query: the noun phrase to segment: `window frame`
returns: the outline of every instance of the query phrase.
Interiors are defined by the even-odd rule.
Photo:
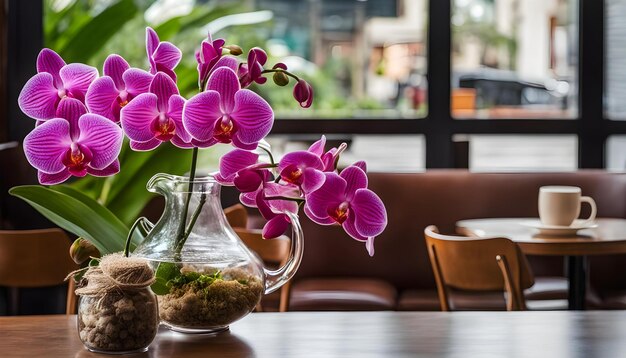
[[[523,119],[518,118],[490,120],[473,118],[458,120],[453,118],[450,107],[451,87],[451,17],[452,1],[430,0],[428,6],[427,64],[428,92],[428,114],[422,118],[394,120],[384,119],[327,119],[277,120],[273,130],[274,134],[318,134],[322,127],[325,134],[423,134],[426,141],[426,169],[467,167],[467,153],[453,141],[453,136],[460,134],[526,134],[530,135],[553,134],[575,134],[578,138],[578,168],[604,168],[605,141],[611,134],[626,134],[626,121],[613,121],[606,118],[603,105],[604,81],[604,57],[595,54],[604,54],[604,1],[580,0],[578,8],[578,73],[579,85],[577,117],[569,119]]]
[[[341,135],[360,134],[407,134],[424,135],[426,143],[426,169],[467,167],[467,149],[452,140],[458,134],[575,134],[578,138],[578,168],[605,168],[605,143],[609,135],[626,134],[626,121],[613,121],[606,118],[603,102],[604,88],[604,48],[605,44],[604,1],[590,0],[579,0],[578,13],[579,22],[578,31],[578,116],[573,119],[500,119],[496,120],[474,119],[454,120],[450,109],[451,81],[451,18],[452,0],[429,0],[428,5],[427,53],[428,103],[428,113],[423,118],[391,120],[387,119],[276,119],[272,133],[278,135],[315,135],[320,133]],[[26,120],[17,106],[17,98],[21,86],[34,71],[34,59],[43,43],[43,1],[26,2],[17,0],[6,0],[8,4],[7,19],[4,23],[3,44],[7,44],[5,87],[8,99],[5,111],[7,116],[1,119],[4,132],[3,139],[21,141],[30,129],[31,122]]]

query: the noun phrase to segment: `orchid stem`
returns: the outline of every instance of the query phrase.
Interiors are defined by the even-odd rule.
[[[202,209],[202,208],[206,201],[206,193],[201,193],[200,200],[196,209],[193,214],[189,224],[185,233],[183,237],[176,247],[176,252],[178,256],[180,253],[193,228]]]
[[[189,180],[188,190],[181,218],[180,224],[176,238],[176,246],[181,248],[176,250],[178,251],[176,256],[180,256],[180,250],[182,250],[182,245],[179,244],[184,240],[185,229],[185,225],[189,207],[190,200],[192,195],[193,187],[193,183],[195,179],[196,163],[197,165],[198,148],[194,147],[192,151],[192,159]]]
[[[276,166],[276,164],[275,162],[272,154],[271,151],[267,150],[267,149],[260,146],[259,147],[259,148],[266,152],[268,155],[272,166]]]
[[[139,224],[145,218],[141,217],[140,218],[136,220],[130,229],[129,233],[126,240],[124,252],[124,257],[128,257],[129,256],[130,246],[132,239],[133,234],[135,230]]]
[[[262,74],[267,73],[269,73],[282,72],[298,81],[300,80],[299,77],[289,71],[278,68],[276,69],[266,69],[262,71]]]
[[[112,177],[107,177],[104,181],[103,186],[101,190],[99,198],[97,200],[99,204],[105,205],[109,195],[112,185],[113,181],[113,177],[111,176]]]
[[[294,201],[300,203],[306,202],[305,201],[305,199],[299,198],[290,197],[282,196],[273,196],[269,197],[266,197],[265,200],[283,200]]]

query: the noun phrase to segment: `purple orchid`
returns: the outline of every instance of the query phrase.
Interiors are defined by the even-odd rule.
[[[323,134],[320,139],[314,143],[309,147],[308,151],[318,156],[322,161],[324,165],[323,171],[328,172],[336,170],[339,157],[347,147],[347,143],[343,143],[337,148],[334,147],[329,150],[325,152],[326,138]]]
[[[18,98],[19,108],[27,115],[38,120],[46,120],[54,118],[60,101],[64,98],[75,98],[83,102],[89,86],[98,76],[98,70],[93,67],[78,63],[66,64],[62,58],[55,52],[46,48],[39,53],[37,60],[37,74],[30,79],[24,86]]]
[[[259,155],[250,151],[238,149],[234,149],[220,158],[219,171],[215,176],[215,178],[221,185],[235,185],[236,178],[238,178],[238,174],[244,170],[250,168],[255,168],[258,162]],[[238,189],[245,192],[244,187],[249,187],[249,185],[245,185]]]
[[[46,185],[51,185],[63,182],[72,176],[82,177],[88,174],[96,176],[108,176],[118,173],[120,167],[118,159],[123,140],[123,132],[116,124],[104,117],[94,114],[84,113],[84,106],[78,100],[64,101],[60,108],[63,115],[70,119],[54,118],[49,120],[36,127],[33,131],[26,136],[23,143],[26,157],[30,164],[38,170],[39,183]]]
[[[241,192],[240,197],[240,201],[245,205],[251,207],[257,207],[256,201],[258,192],[263,190],[268,182],[273,181],[273,176],[269,169],[270,165],[266,163],[258,163],[259,155],[253,152],[239,149],[235,149],[224,155],[220,160],[219,173],[215,175],[215,179],[222,185],[234,186]]]
[[[272,198],[295,196],[294,191],[297,191],[297,188],[271,183],[267,183],[264,189],[257,192],[255,201],[260,213],[267,221],[263,228],[262,233],[264,239],[273,239],[283,234],[292,222],[286,212],[298,213],[298,206],[297,202],[290,200],[280,200]]]
[[[104,61],[103,76],[95,80],[90,86],[86,94],[86,103],[91,113],[95,113],[108,118],[119,123],[121,109],[129,103],[134,98],[142,93],[148,92],[150,84],[154,76],[147,72],[139,69],[131,68],[127,62],[119,55],[112,54]]]
[[[121,124],[124,131],[131,141],[131,148],[138,151],[146,151],[154,149],[163,142],[170,141],[175,145],[181,148],[189,148],[194,147],[190,144],[191,138],[182,123],[182,115],[185,99],[179,95],[178,89],[172,79],[164,73],[160,72],[154,76],[147,93],[140,94],[121,110]]]
[[[202,41],[200,50],[196,52],[196,59],[198,66],[199,84],[200,88],[204,88],[204,85],[208,79],[211,71],[215,66],[221,57],[222,55],[222,48],[225,43],[225,39],[220,39],[212,40],[212,35],[208,33],[207,39]]]
[[[194,148],[192,168],[196,166],[198,149],[221,143],[231,143],[236,148],[221,158],[219,172],[214,178],[221,184],[235,186],[240,192],[240,201],[245,205],[257,208],[267,221],[263,229],[263,237],[269,239],[278,237],[285,232],[303,202],[306,215],[321,225],[340,224],[350,237],[365,242],[370,255],[374,255],[374,239],[387,226],[387,216],[384,205],[378,196],[368,188],[365,162],[358,162],[338,173],[337,162],[347,144],[327,150],[325,136],[305,150],[288,153],[276,164],[264,139],[270,133],[274,119],[273,109],[262,97],[246,88],[254,83],[263,84],[267,82],[266,73],[272,72],[274,84],[285,87],[294,78],[293,97],[306,109],[313,103],[313,89],[309,83],[287,71],[287,65],[279,62],[266,72],[267,52],[255,47],[248,52],[247,61],[241,64],[235,56],[244,53],[238,45],[225,46],[225,41],[207,36],[196,55],[200,93],[186,101],[179,93],[174,70],[181,60],[181,51],[170,42],[161,42],[156,32],[149,26],[146,30],[146,51],[150,67],[148,72],[133,68],[119,55],[110,55],[104,62],[102,77],[98,78],[98,69],[82,64],[68,64],[56,53],[49,49],[42,50],[37,59],[37,74],[28,81],[19,96],[19,105],[23,112],[37,120],[35,128],[24,140],[24,151],[30,164],[38,170],[39,183],[49,185],[61,183],[73,176],[110,176],[120,171],[119,157],[124,135],[129,136],[131,149],[138,151],[151,150],[168,141],[181,148]],[[258,148],[268,152],[271,163],[260,162],[260,152],[252,152]]]
[[[224,143],[232,143],[235,147],[248,150],[255,149],[260,141],[269,133],[272,127],[274,117],[273,112],[269,104],[257,94],[247,89],[241,89],[237,76],[230,67],[218,67],[210,76],[207,85],[207,90],[196,95],[186,102],[183,113],[183,124],[193,139],[192,143],[199,147],[209,147],[219,142]]]
[[[350,166],[338,174],[331,172],[325,173],[326,178],[324,184],[317,190],[307,195],[306,200],[305,212],[313,222],[323,225],[328,225],[336,223],[340,223],[348,235],[357,240],[366,242],[366,247],[371,257],[374,253],[374,238],[382,232],[387,224],[386,210],[382,201],[375,193],[367,188],[367,177],[364,171],[358,166]]]
[[[247,64],[241,64],[239,68],[238,74],[240,79],[241,87],[244,88],[248,87],[251,83],[255,82],[259,84],[263,84],[268,80],[262,76],[263,69],[263,65],[267,62],[267,55],[265,51],[260,48],[256,47],[249,50],[247,61]]]
[[[311,85],[307,82],[301,79],[299,79],[293,90],[293,96],[299,103],[302,108],[308,108],[312,105],[313,99],[313,89]]]
[[[278,165],[281,179],[286,182],[300,187],[305,194],[312,192],[321,187],[324,182],[325,178],[323,171],[325,165],[320,158],[314,153],[307,151],[294,151],[283,156]]]
[[[78,123],[80,117],[88,112],[86,106],[80,101],[74,98],[65,97],[61,100],[57,109],[55,117],[64,119],[69,122],[70,128],[70,136],[73,138],[78,138],[80,133]],[[44,121],[39,121],[35,124],[38,126],[44,123]]]
[[[177,66],[181,59],[182,55],[181,51],[176,46],[169,42],[165,41],[161,42],[156,32],[152,28],[148,27],[146,29],[146,50],[150,66],[150,73],[155,74],[158,72],[163,72],[172,78],[172,80],[176,81],[176,75],[173,69]]]

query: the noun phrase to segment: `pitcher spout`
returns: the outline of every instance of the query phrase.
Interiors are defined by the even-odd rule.
[[[165,196],[172,191],[173,187],[175,184],[176,177],[172,175],[163,173],[157,173],[150,179],[146,185],[146,187],[149,192],[161,194],[161,195]]]

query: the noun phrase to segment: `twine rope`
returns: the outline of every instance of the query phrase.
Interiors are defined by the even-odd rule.
[[[156,279],[152,270],[146,260],[132,257],[128,258],[118,253],[103,256],[99,266],[95,266],[89,267],[83,277],[87,281],[86,285],[75,290],[76,294],[82,296],[101,296],[116,291],[133,291],[145,288],[153,284]],[[66,279],[83,270],[72,271]]]

